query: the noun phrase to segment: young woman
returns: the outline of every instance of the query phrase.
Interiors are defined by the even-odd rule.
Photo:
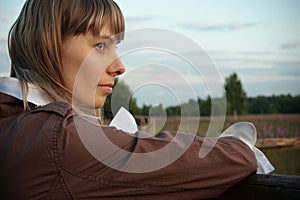
[[[10,77],[0,79],[0,191],[1,199],[151,199],[196,199],[217,197],[234,184],[249,175],[256,172],[257,166],[254,154],[246,144],[233,137],[221,137],[206,157],[199,159],[199,151],[205,139],[183,134],[181,139],[192,138],[192,142],[187,148],[179,141],[173,141],[175,133],[166,132],[160,133],[155,137],[140,138],[138,133],[131,135],[114,127],[102,126],[96,123],[92,123],[79,116],[93,114],[100,115],[98,111],[102,106],[108,94],[112,93],[114,78],[123,73],[125,69],[115,51],[115,47],[124,37],[124,19],[118,6],[111,0],[27,0],[18,18],[12,27],[9,36],[9,50],[12,63]],[[121,157],[116,156],[120,150],[115,151],[100,143],[105,141],[104,136],[121,149],[127,152],[136,154],[155,151],[171,143],[179,150],[184,150],[183,154],[173,162],[159,169],[136,173],[124,170],[132,161],[131,153]],[[90,141],[99,142],[106,159],[99,160],[84,146],[81,135],[83,131]],[[153,162],[143,163],[138,167],[153,165],[166,159],[163,155],[154,154]],[[98,132],[102,132],[100,139]]]

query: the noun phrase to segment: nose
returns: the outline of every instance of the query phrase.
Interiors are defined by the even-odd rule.
[[[108,66],[107,71],[107,73],[115,77],[116,76],[118,76],[124,73],[125,72],[125,68],[120,58],[118,57]]]

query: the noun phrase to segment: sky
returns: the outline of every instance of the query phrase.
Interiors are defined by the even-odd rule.
[[[135,31],[147,37],[153,37],[149,34],[136,31],[145,28],[155,28],[170,32],[170,37],[165,37],[166,41],[172,42],[173,48],[178,49],[178,45],[182,49],[189,50],[190,46],[183,45],[182,41],[175,39],[179,35],[185,37],[186,43],[193,42],[199,46],[209,58],[219,74],[219,79],[224,82],[225,78],[235,71],[241,80],[247,96],[252,97],[260,95],[274,95],[285,94],[300,95],[300,1],[296,0],[187,0],[183,1],[165,0],[116,0],[125,17],[127,31]],[[146,104],[152,104],[175,105],[181,95],[186,97],[180,100],[185,101],[189,98],[196,96],[204,98],[214,92],[214,88],[205,82],[205,78],[201,77],[184,66],[182,59],[172,55],[168,52],[159,51],[159,56],[156,56],[158,52],[153,50],[151,51],[141,51],[123,56],[124,63],[127,69],[123,78],[133,91],[139,105]],[[7,75],[9,71],[9,59],[6,46],[6,39],[9,28],[17,16],[25,0],[1,0],[0,13],[0,75]],[[186,96],[187,89],[182,86],[190,86],[195,94]],[[144,79],[149,79],[148,84],[141,84]],[[165,80],[158,84],[158,80]],[[130,32],[127,37],[130,39]],[[149,83],[152,77],[152,84]],[[187,72],[182,72],[183,68]]]

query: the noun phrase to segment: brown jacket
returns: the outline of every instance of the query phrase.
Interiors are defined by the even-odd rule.
[[[79,137],[74,121],[74,115],[69,104],[57,102],[35,108],[28,112],[23,110],[22,101],[0,92],[0,199],[153,199],[199,199],[217,197],[232,185],[249,175],[256,172],[256,160],[252,151],[242,142],[235,138],[220,138],[209,154],[200,160],[198,154],[204,139],[195,137],[193,142],[179,159],[164,168],[145,173],[130,173],[116,170],[95,159],[85,147]],[[153,151],[165,146],[171,141],[175,134],[168,132],[159,133],[157,137],[143,138],[136,137],[111,127],[103,127],[104,134],[115,144],[127,151],[137,153]],[[96,125],[79,119],[79,123],[87,123],[86,133],[96,133]],[[130,157],[122,158],[122,163],[130,162]],[[116,152],[104,152],[109,156]],[[178,148],[182,148],[178,142]],[[142,163],[147,165],[152,163]]]

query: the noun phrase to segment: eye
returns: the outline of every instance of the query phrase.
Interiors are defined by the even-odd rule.
[[[100,43],[96,45],[96,48],[101,51],[103,51],[105,49],[106,45],[106,43]]]

